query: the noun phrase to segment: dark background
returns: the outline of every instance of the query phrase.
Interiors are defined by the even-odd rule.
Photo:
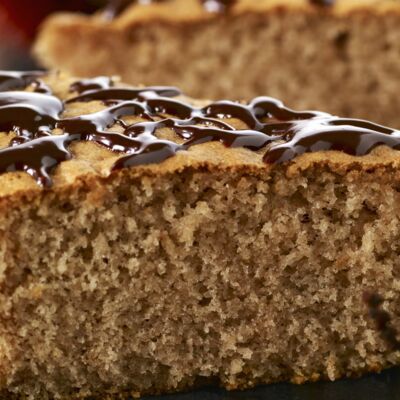
[[[43,19],[49,14],[56,11],[77,11],[85,13],[92,13],[107,4],[107,0],[0,0],[0,68],[5,69],[29,69],[35,67],[35,64],[29,55],[30,51],[30,47],[35,37],[38,27]]]
[[[302,385],[280,384],[265,386],[252,390],[241,392],[229,392],[216,388],[208,388],[189,393],[145,398],[148,400],[350,400],[354,399],[365,400],[400,400],[400,368],[395,368],[379,374],[372,374],[359,379],[347,379],[334,382],[321,382]],[[0,69],[15,69],[19,70],[30,69],[37,67],[29,54],[29,49],[41,20],[48,14],[57,10],[79,10],[83,12],[92,12],[101,5],[105,5],[103,0],[0,0]]]
[[[372,374],[359,379],[346,379],[333,382],[323,382],[300,385],[286,384],[278,384],[260,387],[256,389],[242,392],[228,392],[214,388],[209,388],[190,393],[157,397],[150,397],[143,400],[354,400],[400,400],[400,368],[395,368],[390,370],[385,371],[380,374]]]

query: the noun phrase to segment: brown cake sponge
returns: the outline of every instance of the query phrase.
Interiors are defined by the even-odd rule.
[[[377,331],[363,300],[365,293],[377,291],[385,296],[385,309],[393,315],[393,328],[399,328],[400,300],[400,152],[383,145],[360,157],[339,151],[319,151],[300,155],[284,163],[265,163],[265,149],[229,148],[218,141],[197,144],[161,162],[118,169],[110,173],[111,167],[126,154],[108,149],[88,140],[71,143],[72,158],[59,163],[51,172],[51,185],[33,178],[33,169],[0,173],[0,387],[3,398],[39,400],[84,398],[113,399],[141,394],[174,392],[214,381],[227,389],[241,389],[279,381],[303,382],[359,375],[368,371],[378,371],[400,363],[400,352],[390,348]],[[78,95],[73,77],[51,74],[26,88],[27,93],[45,87],[63,101]],[[115,104],[81,98],[71,102],[65,101],[61,119],[83,116],[110,108]],[[150,121],[144,116],[124,115],[121,122],[107,128],[107,132],[123,132],[124,127]],[[27,135],[24,130],[1,133],[0,161],[11,139]],[[14,157],[26,143],[38,150],[35,140],[49,140],[43,133],[13,146]],[[239,130],[247,127],[241,119],[224,116],[215,119]],[[159,129],[156,136],[183,143],[171,127]],[[172,98],[199,107],[210,103],[181,97]],[[58,124],[49,138],[63,137]],[[9,100],[16,92],[2,92]],[[22,103],[21,117],[28,107]]]

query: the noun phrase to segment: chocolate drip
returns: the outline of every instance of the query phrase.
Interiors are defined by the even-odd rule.
[[[272,141],[272,138],[260,132],[249,130],[236,130],[229,125],[220,121],[204,117],[193,117],[185,120],[170,119],[166,119],[154,122],[144,122],[128,126],[123,135],[133,136],[138,139],[140,144],[136,149],[132,149],[131,154],[118,160],[111,169],[115,170],[136,165],[160,162],[170,157],[180,150],[186,150],[194,145],[214,141],[219,141],[227,147],[244,147],[254,150],[259,150]],[[161,140],[154,136],[157,130],[163,128],[170,128],[186,142],[180,145],[174,142],[170,141]],[[195,125],[199,123],[203,125]]]
[[[304,122],[298,125],[294,124],[288,129],[288,133],[285,137],[285,143],[279,144],[274,146],[265,154],[264,159],[267,163],[279,163],[291,160],[297,156],[309,152],[329,150],[336,150],[344,152],[351,155],[355,155],[359,156],[367,154],[376,147],[380,145],[386,145],[392,148],[396,149],[400,148],[400,131],[396,131],[366,121],[345,119],[330,117],[331,118],[312,119]]]
[[[43,94],[27,92],[21,92],[12,91],[0,93],[0,131],[8,132],[14,130],[19,135],[29,139],[33,138],[36,133],[41,132],[48,132],[53,129],[60,114],[64,108],[62,101],[55,97]]]
[[[311,3],[318,6],[324,6],[326,7],[334,5],[334,4],[336,0],[310,0]]]
[[[51,94],[50,88],[40,79],[45,73],[41,71],[31,71],[27,72],[21,71],[0,71],[0,92],[10,90],[24,89],[30,85],[32,85],[35,92],[40,93]]]
[[[65,104],[56,97],[45,94],[20,91],[0,92],[0,131],[13,131],[16,135],[10,142],[10,147],[0,150],[0,172],[15,171],[26,171],[36,179],[39,184],[46,186],[51,185],[50,171],[62,161],[72,158],[67,148],[73,141],[91,141],[114,152],[125,154],[113,165],[112,170],[142,164],[156,163],[198,144],[216,141],[227,147],[244,147],[257,152],[265,147],[264,161],[268,163],[279,163],[286,162],[303,153],[328,150],[336,150],[359,156],[369,153],[375,147],[383,144],[395,149],[400,149],[400,132],[367,121],[352,119],[343,119],[319,112],[298,112],[285,107],[280,101],[267,97],[259,97],[247,104],[228,101],[218,101],[203,107],[196,107],[176,97],[181,94],[176,88],[162,87],[124,88],[113,87],[110,78],[101,77],[74,82],[69,89],[80,94],[65,102],[102,101],[106,107],[98,112],[71,118],[60,118]],[[157,138],[157,131],[167,127],[175,133],[176,141]],[[127,116],[137,116],[141,121],[130,125],[123,119]],[[236,129],[233,125],[234,120],[242,122],[244,129]],[[54,128],[64,131],[62,135],[51,135]],[[11,80],[15,77],[10,72]],[[120,128],[115,131],[115,124]]]
[[[384,302],[384,298],[378,294],[374,293],[364,293],[364,300],[367,305],[369,309],[369,313],[370,317],[374,320],[377,329],[382,337],[390,347],[393,350],[400,350],[400,339],[396,330],[391,326],[391,322],[392,318],[388,312],[382,309],[382,306]]]
[[[130,167],[139,165],[143,165],[161,162],[175,155],[179,150],[185,150],[185,146],[168,140],[161,140],[145,131],[135,139],[135,136],[130,139],[132,145],[129,152],[130,154],[117,160],[113,165],[112,170],[118,170],[122,168]]]
[[[140,116],[146,114],[146,109],[141,103],[131,101],[133,102],[124,102],[110,107],[98,112],[86,115],[61,120],[57,125],[58,128],[62,128],[69,133],[75,134],[78,133],[93,134],[110,127],[120,120],[124,116],[130,115],[131,116]]]
[[[178,89],[171,87],[166,87],[147,87],[135,89],[127,88],[108,88],[96,90],[92,90],[85,92],[81,95],[72,98],[67,100],[67,103],[78,102],[85,102],[97,100],[105,101],[120,100],[129,100],[138,99],[142,98],[144,94],[148,94],[153,93],[160,96],[167,97],[172,97],[180,95],[181,93]]]
[[[110,89],[114,84],[112,78],[104,76],[80,80],[71,84],[70,89],[71,92],[76,92],[80,94],[97,90],[106,89]]]
[[[50,174],[53,169],[62,162],[67,160],[72,157],[67,147],[73,139],[70,135],[61,135],[59,136],[45,136],[20,144],[15,147],[10,147],[0,150],[0,172],[24,171],[33,177],[40,186],[50,186],[52,182]]]
[[[0,71],[0,91],[12,90],[19,89],[23,89],[39,79],[45,73],[38,71],[32,71],[28,72],[20,71]]]
[[[39,93],[52,95],[52,91],[49,86],[39,79],[40,80],[36,80],[32,83],[34,91],[34,92]]]
[[[61,121],[57,126],[69,133],[79,133],[83,134],[79,140],[93,141],[114,151],[123,152],[130,154],[115,163],[113,169],[118,169],[129,166],[159,162],[170,157],[180,150],[185,150],[193,145],[211,141],[219,141],[229,147],[241,146],[256,150],[260,149],[272,140],[269,136],[257,131],[246,130],[240,131],[223,122],[207,117],[211,112],[211,108],[203,109],[197,108],[176,100],[159,96],[155,93],[175,94],[172,88],[146,88],[146,90],[130,91],[131,96],[142,97],[141,102],[124,102],[95,114]],[[167,127],[172,129],[187,142],[181,145],[171,141],[158,139],[155,135],[156,130]],[[118,90],[112,91],[100,90],[92,93],[91,98],[109,100],[105,94],[112,100],[125,100],[127,96],[127,90]],[[127,126],[120,118],[125,115],[134,115],[143,117],[151,121]],[[126,128],[123,134],[103,132],[107,128],[118,123]],[[163,114],[175,116],[179,119],[168,118],[157,121],[153,120]],[[237,105],[226,110],[236,109]],[[200,123],[204,126],[195,126]]]
[[[115,132],[105,132],[105,129],[109,128],[118,123],[123,126],[125,125],[121,118],[128,115],[145,116],[147,111],[141,104],[134,102],[124,102],[99,112],[74,118],[60,120],[56,127],[63,129],[67,133],[74,136],[74,140],[87,141],[93,141],[113,151],[120,152],[129,152],[137,147],[136,141],[132,141],[128,135],[122,134]]]

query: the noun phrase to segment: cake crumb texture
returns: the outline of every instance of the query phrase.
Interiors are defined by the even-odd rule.
[[[396,315],[400,313],[398,260],[399,224],[399,174],[388,171],[365,173],[354,171],[343,176],[326,168],[315,168],[289,179],[280,170],[267,179],[241,171],[199,171],[187,169],[184,173],[154,177],[131,178],[128,173],[112,182],[80,184],[68,195],[49,194],[13,208],[2,222],[2,337],[1,368],[3,385],[8,391],[31,399],[62,399],[127,392],[156,393],[189,387],[199,380],[215,380],[228,389],[251,387],[256,384],[288,380],[298,383],[320,379],[335,379],[381,369],[400,362],[399,352],[391,352],[380,338],[368,316],[362,300],[363,291],[379,289],[388,299],[387,308]]]

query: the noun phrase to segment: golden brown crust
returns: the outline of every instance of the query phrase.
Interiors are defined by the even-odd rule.
[[[91,16],[87,16],[70,13],[60,13],[50,17],[45,24],[58,21],[66,24],[73,21],[82,24],[97,26],[107,26],[111,29],[123,29],[132,24],[157,20],[173,22],[194,22],[198,20],[221,18],[221,15],[210,13],[206,11],[198,0],[171,0],[166,2],[143,5],[133,3],[118,17],[110,21],[105,20],[100,13]],[[260,13],[281,10],[298,12],[299,11],[323,13],[330,13],[340,16],[359,11],[366,11],[374,13],[400,12],[400,2],[396,0],[336,0],[334,5],[329,7],[317,7],[311,4],[309,0],[262,0],[258,1],[248,0],[237,0],[231,8],[229,15],[235,16],[250,12]]]
[[[263,150],[256,152],[243,148],[227,148],[218,142],[211,142],[193,146],[187,151],[181,151],[171,158],[159,164],[153,164],[126,169],[119,172],[110,173],[111,165],[123,155],[112,152],[93,143],[82,142],[72,145],[74,158],[61,164],[54,172],[54,185],[49,189],[44,190],[37,185],[33,178],[23,172],[13,172],[0,174],[0,205],[3,210],[15,203],[16,198],[31,200],[45,192],[67,193],[82,185],[96,185],[105,180],[114,179],[115,176],[128,174],[133,177],[144,176],[165,175],[182,172],[186,170],[238,171],[258,176],[268,176],[276,168],[285,170],[288,177],[292,177],[316,166],[325,167],[338,174],[344,174],[354,171],[396,171],[400,169],[400,152],[384,146],[377,148],[369,154],[364,156],[353,156],[337,151],[329,151],[304,154],[283,165],[266,164],[262,159],[264,153]],[[74,96],[69,91],[69,85],[77,79],[66,75],[58,73],[51,73],[44,80],[62,100]],[[94,112],[106,108],[99,102],[94,101],[87,103],[72,103],[67,106],[63,116],[70,117]],[[2,147],[7,146],[11,134],[2,132],[0,136]],[[175,134],[169,129],[164,129],[162,134],[168,138],[177,140]],[[193,104],[204,105],[208,102],[184,98]],[[228,120],[232,125],[238,127],[243,126],[241,121],[235,120]],[[138,121],[136,117],[127,119],[131,122]],[[118,131],[118,127],[112,128]]]
[[[145,5],[132,4],[123,14],[111,21],[104,20],[101,13],[91,16],[69,13],[59,13],[49,17],[42,27],[43,32],[38,41],[38,48],[40,48],[40,41],[46,29],[57,28],[66,28],[73,25],[82,29],[100,29],[105,27],[110,30],[123,30],[136,24],[158,21],[174,23],[181,22],[192,23],[211,19],[226,18],[219,15],[206,12],[198,0],[172,0],[165,3],[156,3],[144,6]],[[400,2],[388,0],[381,1],[377,0],[337,0],[332,7],[324,8],[314,6],[307,0],[263,0],[259,1],[247,0],[238,0],[231,9],[229,16],[239,16],[248,12],[263,13],[280,12],[284,10],[294,12],[329,13],[339,16],[344,16],[356,12],[368,12],[376,14],[396,12],[400,13]]]

